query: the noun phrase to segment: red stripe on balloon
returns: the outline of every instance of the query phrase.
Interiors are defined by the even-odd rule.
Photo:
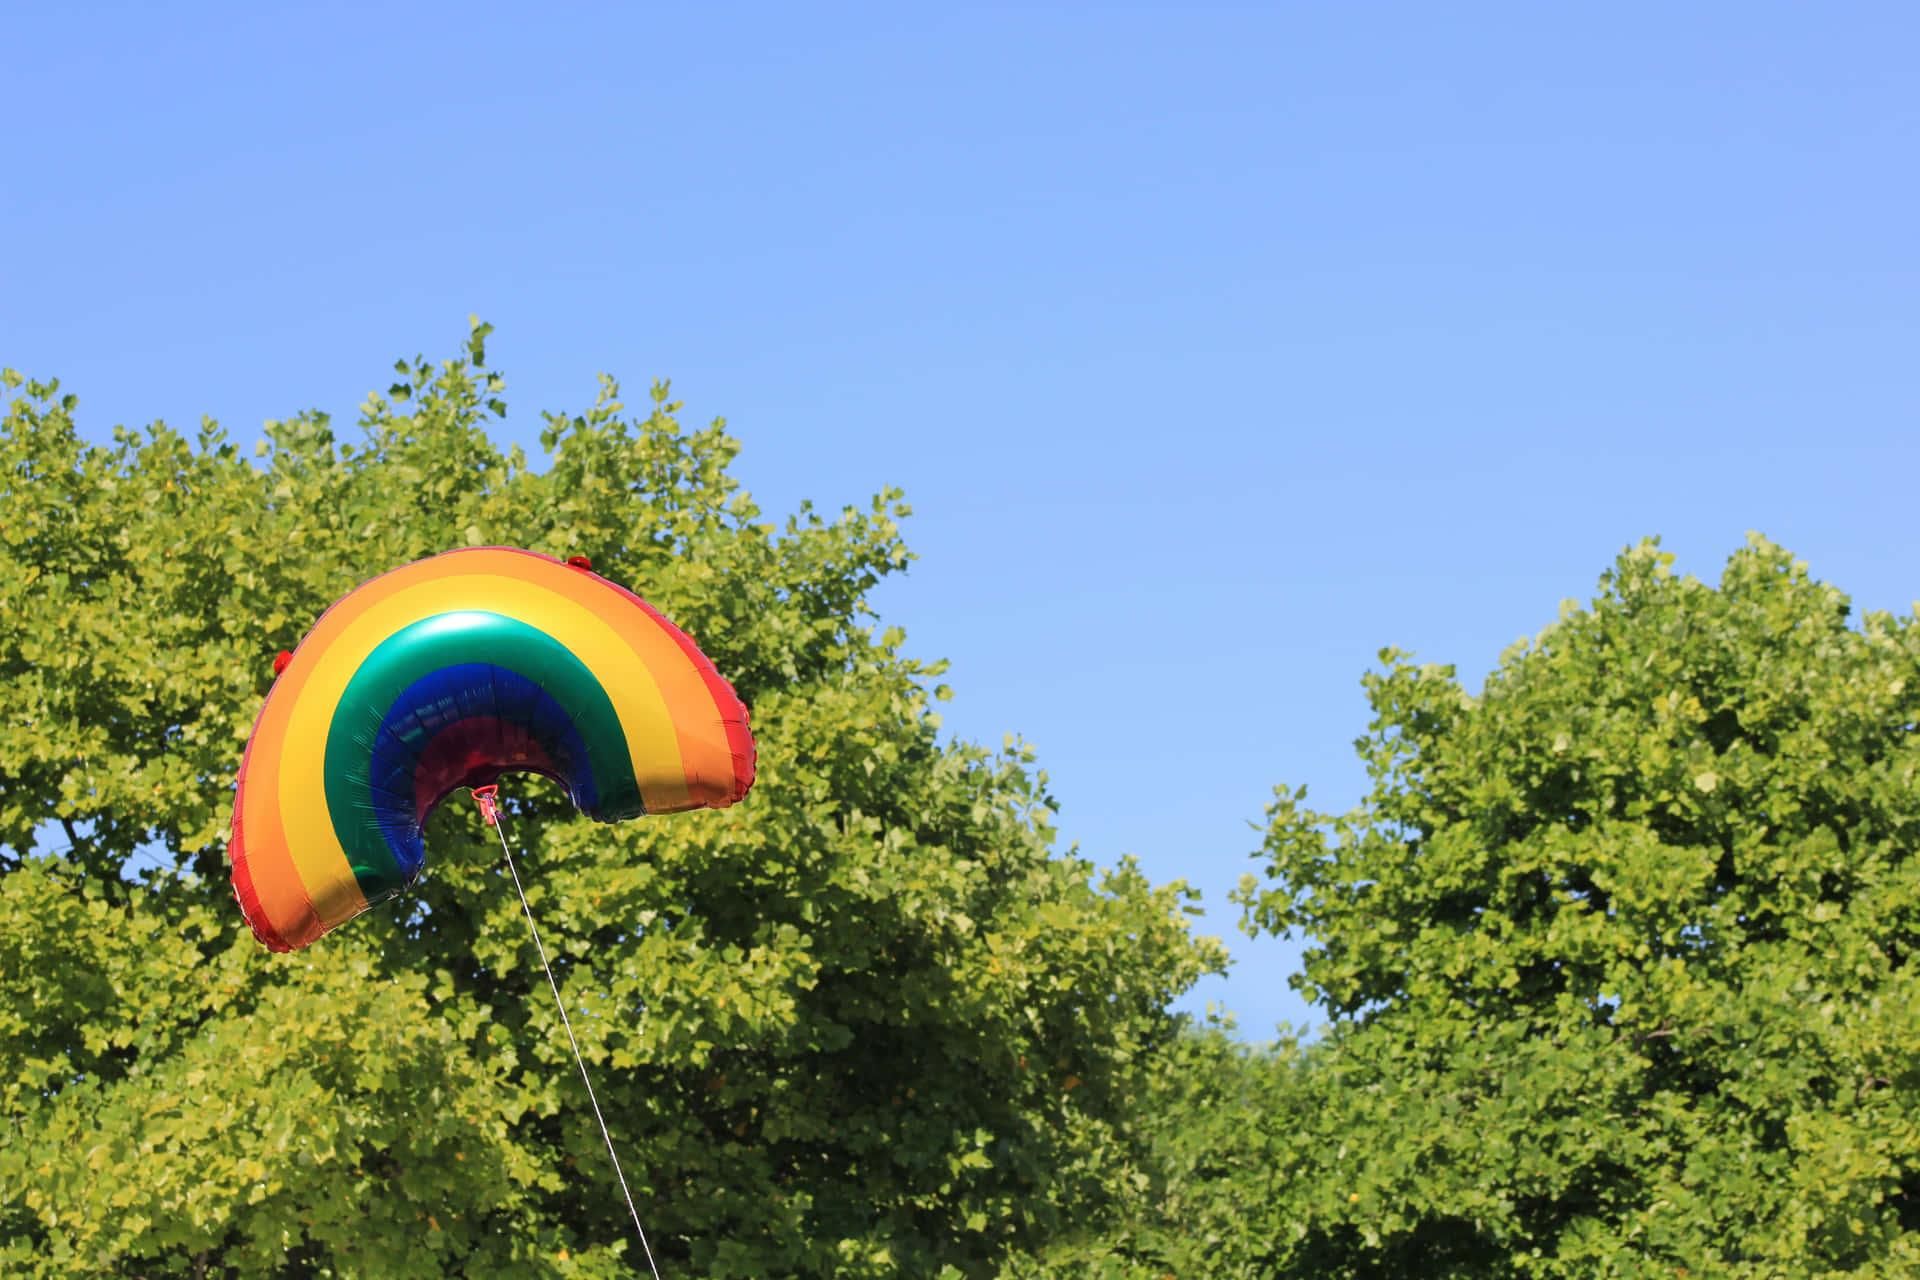
[[[250,733],[238,775],[229,851],[233,871],[232,884],[244,918],[259,941],[273,951],[288,952],[293,948],[271,924],[254,884],[249,860],[246,851],[242,819],[244,794],[248,769],[252,751],[252,737]]]
[[[541,745],[522,727],[497,718],[477,716],[463,719],[438,732],[422,753],[414,777],[415,806],[419,823],[424,824],[433,806],[458,788],[489,785],[502,773],[521,769],[560,781],[560,771]]]

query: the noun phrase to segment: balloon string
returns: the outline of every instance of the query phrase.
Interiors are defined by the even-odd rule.
[[[538,951],[592,1106],[651,1271],[656,1280],[661,1278],[607,1127],[599,1107],[560,993],[514,864],[503,829],[497,820],[497,810],[492,788],[488,787],[484,796],[476,788],[475,793],[488,824],[495,827],[512,877]]]

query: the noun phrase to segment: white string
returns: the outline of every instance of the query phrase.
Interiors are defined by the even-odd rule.
[[[535,925],[529,904],[520,883],[505,836],[496,812],[494,825],[500,840],[506,860],[556,1002],[591,1103],[650,1268],[655,1280],[660,1280],[660,1275],[623,1173],[589,1078],[561,996]]]

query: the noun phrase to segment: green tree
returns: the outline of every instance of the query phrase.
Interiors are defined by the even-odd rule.
[[[1461,690],[1450,667],[1418,666],[1394,649],[1365,681],[1376,719],[1358,746],[1375,782],[1364,803],[1341,817],[1309,811],[1302,790],[1278,789],[1264,849],[1270,885],[1242,881],[1248,929],[1296,932],[1311,940],[1299,986],[1335,1019],[1301,1087],[1312,1104],[1268,1132],[1285,1190],[1248,1228],[1270,1243],[1270,1274],[1326,1277],[1913,1276],[1920,1270],[1920,991],[1911,960],[1920,941],[1920,624],[1873,613],[1851,628],[1847,598],[1757,535],[1729,563],[1717,589],[1673,574],[1654,541],[1624,553],[1592,602],[1506,653],[1478,698]]]
[[[875,635],[866,592],[909,560],[895,521],[908,511],[892,491],[828,520],[806,507],[776,528],[728,475],[738,447],[721,424],[683,430],[662,384],[645,419],[627,418],[612,380],[584,415],[548,415],[545,470],[487,437],[502,394],[478,324],[459,359],[399,363],[399,381],[363,406],[364,439],[345,443],[318,411],[270,425],[255,464],[208,421],[191,441],[162,424],[90,447],[76,433],[73,396],[8,372],[0,453],[0,1270],[6,1276],[627,1276],[643,1265],[492,837],[466,804],[443,805],[428,827],[429,873],[411,904],[366,917],[305,952],[273,957],[252,942],[227,887],[224,847],[234,772],[279,649],[290,648],[326,605],[378,571],[452,546],[498,543],[590,558],[691,632],[751,705],[762,764],[754,793],[735,809],[600,826],[579,820],[555,787],[524,780],[505,805],[533,904],[655,1250],[669,1274],[717,1277],[991,1275],[1009,1249],[1035,1247],[1110,1204],[1126,1170],[1130,1074],[1176,1040],[1167,1000],[1225,961],[1219,943],[1190,936],[1184,885],[1153,887],[1129,862],[1092,884],[1090,863],[1054,851],[1045,775],[1011,736],[999,753],[937,740],[940,666],[904,657],[897,628]]]
[[[1311,1124],[1312,1085],[1320,1054],[1292,1039],[1256,1047],[1233,1038],[1230,1023],[1189,1030],[1167,1051],[1144,1059],[1133,1090],[1138,1120],[1128,1133],[1132,1174],[1107,1214],[1080,1233],[1060,1233],[1034,1254],[1012,1260],[1003,1280],[1163,1280],[1167,1276],[1231,1280],[1262,1280],[1273,1275],[1274,1247],[1262,1229],[1294,1174],[1285,1155],[1286,1135]]]

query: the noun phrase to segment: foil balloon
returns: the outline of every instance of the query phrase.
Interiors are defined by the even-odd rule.
[[[298,949],[415,883],[425,866],[424,823],[437,804],[459,789],[489,786],[503,773],[525,771],[554,779],[584,816],[602,822],[735,804],[752,785],[757,759],[745,707],[694,642],[634,594],[592,572],[584,557],[565,562],[529,551],[490,547],[453,551],[406,565],[362,585],[328,609],[278,672],[242,757],[229,847],[234,893],[256,937],[275,952]]]

